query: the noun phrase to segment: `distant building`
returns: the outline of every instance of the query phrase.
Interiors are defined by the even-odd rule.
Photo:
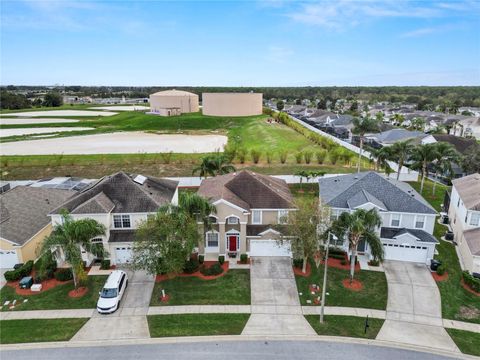
[[[170,116],[179,115],[185,113],[199,112],[199,96],[190,92],[177,90],[173,89],[173,90],[160,91],[150,95],[150,112],[162,116]]]
[[[202,111],[204,115],[217,116],[248,116],[261,115],[263,110],[263,93],[202,93]]]

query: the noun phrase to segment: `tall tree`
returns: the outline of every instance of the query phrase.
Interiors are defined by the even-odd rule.
[[[188,213],[188,211],[182,207],[169,204],[160,208],[156,214],[140,224],[136,231],[136,241],[134,242],[133,251],[132,268],[144,270],[151,274],[170,273],[176,274],[181,272],[186,261],[201,238],[196,219]]]
[[[276,106],[278,111],[282,111],[284,109],[284,105],[285,105],[283,100],[278,100],[276,104]]]
[[[397,180],[399,180],[400,174],[402,169],[404,165],[409,159],[413,150],[413,146],[411,143],[411,139],[407,140],[394,143],[391,147],[391,151],[392,159],[396,161],[398,165]]]
[[[358,209],[353,212],[354,213],[344,212],[332,223],[332,232],[340,239],[348,239],[351,254],[350,265],[350,281],[352,281],[354,276],[355,264],[357,253],[357,249],[360,242],[362,240],[369,244],[372,254],[376,260],[383,261],[384,252],[382,243],[376,231],[377,227],[381,226],[381,219],[378,213],[375,209],[368,210]]]
[[[379,124],[377,120],[369,117],[363,118],[354,118],[352,122],[354,126],[352,130],[353,134],[358,134],[360,138],[360,149],[357,167],[357,171],[360,172],[361,159],[363,148],[364,139],[364,135],[368,132],[375,132],[379,131]]]
[[[216,207],[207,200],[196,193],[188,192],[182,192],[179,196],[179,207],[186,211],[189,215],[193,217],[199,221],[203,221],[205,227],[208,228],[211,226],[210,216],[216,214]]]
[[[329,206],[321,204],[317,198],[303,198],[296,201],[296,210],[289,212],[286,222],[286,226],[282,227],[281,231],[282,235],[280,242],[286,241],[290,241],[293,255],[303,259],[302,272],[305,274],[308,260],[311,259],[320,248],[320,236],[323,235],[318,233],[318,228],[327,229],[330,225],[330,215]]]
[[[378,171],[383,168],[386,169],[388,166],[389,168],[388,161],[392,159],[392,151],[391,147],[383,147],[379,149],[375,149],[371,150],[371,155],[373,159],[375,162],[375,170]]]
[[[428,166],[437,156],[436,148],[435,144],[422,144],[415,146],[412,152],[411,159],[413,161],[412,168],[415,169],[420,170],[421,174],[421,182],[420,193],[423,193],[424,181],[428,174]]]
[[[216,154],[204,156],[201,160],[201,164],[197,168],[193,169],[192,174],[193,175],[198,172],[200,177],[214,176],[227,174],[236,170],[234,166],[229,163],[227,155],[216,153]]]
[[[452,163],[458,162],[460,158],[459,154],[451,144],[444,142],[436,142],[435,145],[435,157],[433,161],[434,168],[435,174],[435,178],[438,179],[439,174],[451,178],[453,175]],[[432,194],[435,194],[436,186],[436,181],[434,181],[432,190]]]
[[[88,218],[79,220],[75,220],[66,212],[62,212],[62,223],[55,226],[52,232],[44,241],[41,248],[41,253],[44,254],[50,252],[55,248],[60,248],[65,256],[65,261],[71,266],[72,270],[75,289],[77,289],[79,282],[78,280],[84,272],[81,248],[97,257],[102,257],[108,255],[104,249],[103,245],[91,242],[92,239],[99,236],[105,235],[105,227],[96,221]]]
[[[463,169],[466,173],[480,173],[480,144],[476,144],[471,146],[465,151],[465,152],[461,160],[461,165]]]

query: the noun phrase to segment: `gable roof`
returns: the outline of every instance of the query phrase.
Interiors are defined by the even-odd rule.
[[[24,244],[42,229],[50,223],[49,212],[77,193],[75,191],[49,188],[22,186],[18,186],[0,195],[0,237],[20,245]]]
[[[447,134],[432,134],[432,135],[438,143],[439,142],[445,142],[450,144],[460,153],[464,154],[469,147],[477,145],[475,139],[469,139],[453,135]]]
[[[387,211],[430,214],[436,214],[435,209],[419,194],[408,184],[393,179],[389,179],[373,171],[371,172],[364,172],[357,174],[351,174],[319,179],[319,190],[322,201],[335,208],[341,208],[350,209],[349,203],[357,203],[360,197],[359,192],[365,191],[362,196],[367,200],[378,205]]]
[[[255,209],[279,209],[294,208],[293,198],[286,182],[283,180],[260,174],[248,170],[244,170],[238,173],[232,173],[203,180],[197,193],[213,202],[221,199],[229,202],[246,210]]]
[[[77,195],[52,211],[52,214],[59,214],[63,208],[74,214],[117,213],[138,213],[153,212],[157,211],[160,206],[170,203],[178,186],[178,182],[170,180],[151,177],[146,177],[145,181],[141,184],[132,180],[137,176],[134,174],[128,175],[123,172],[119,172],[112,175],[106,176],[82,191]]]
[[[399,236],[405,234],[410,234],[417,238],[419,241],[423,242],[438,243],[438,240],[432,235],[423,230],[417,229],[395,228],[385,227],[381,227],[380,238],[391,239],[395,239]]]
[[[451,180],[453,185],[456,189],[465,206],[469,210],[473,210],[480,211],[480,173],[475,173],[458,179]]]
[[[418,131],[411,131],[404,129],[400,129],[396,128],[394,129],[388,130],[380,133],[368,134],[367,137],[375,138],[378,142],[388,144],[392,144],[396,142],[405,140],[409,139],[413,139],[428,136],[422,132]]]
[[[472,255],[476,256],[480,256],[480,228],[475,228],[477,229],[472,229],[464,231],[463,234]]]
[[[371,203],[380,208],[383,210],[387,210],[385,204],[367,191],[363,189],[362,190],[358,192],[350,198],[347,201],[347,205],[348,205],[350,209],[354,209],[358,207],[367,203]]]

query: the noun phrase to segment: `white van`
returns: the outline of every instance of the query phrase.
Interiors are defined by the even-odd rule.
[[[124,271],[118,270],[114,270],[109,276],[102,290],[99,294],[100,296],[97,303],[97,312],[104,314],[111,313],[115,312],[118,308],[125,291],[128,284],[128,280],[127,275]]]

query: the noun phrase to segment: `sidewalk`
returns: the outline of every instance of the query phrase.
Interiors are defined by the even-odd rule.
[[[22,311],[18,311],[0,312],[0,320],[10,320],[33,319],[47,319],[70,318],[89,318],[94,314],[94,309],[68,309],[66,310],[40,310]]]
[[[179,314],[220,313],[251,313],[251,305],[186,305],[184,306],[157,306],[149,307],[147,315],[158,315]]]
[[[369,309],[361,308],[339,307],[333,307],[325,306],[325,315],[337,315],[348,316],[365,317],[369,316],[371,318],[386,319],[386,311],[380,310]],[[320,315],[321,306],[303,306],[302,311],[304,315]]]

